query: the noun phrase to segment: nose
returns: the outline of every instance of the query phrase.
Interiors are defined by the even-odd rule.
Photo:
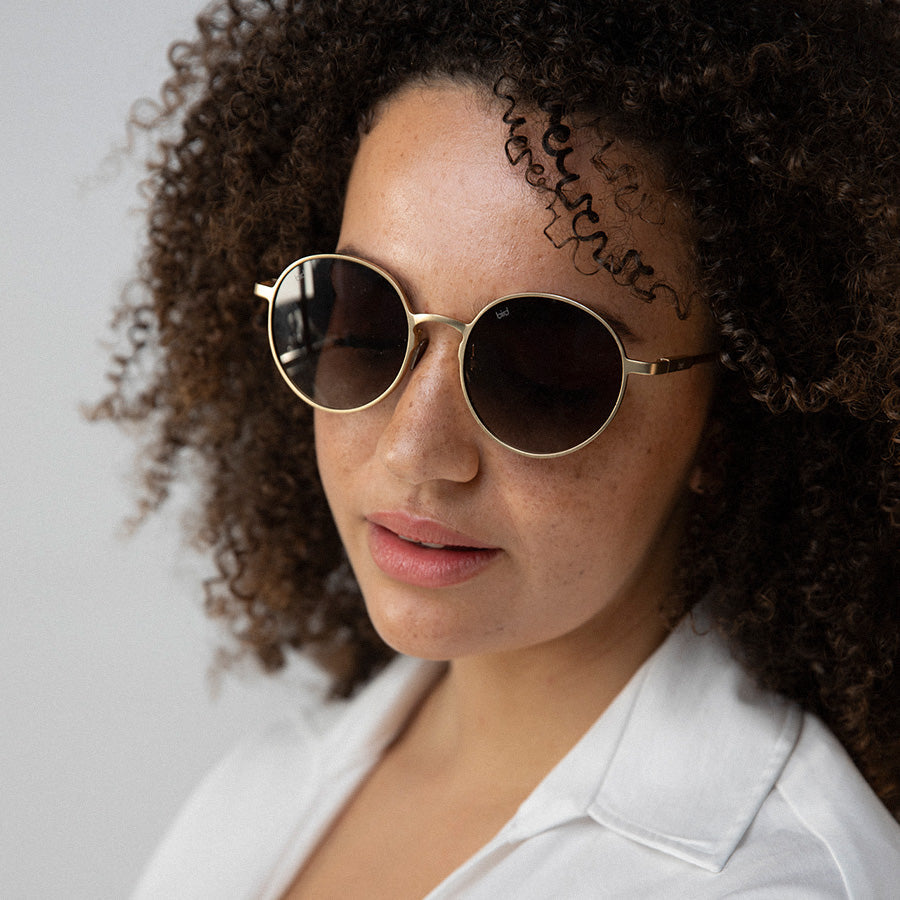
[[[459,377],[458,340],[452,333],[438,326],[444,333],[431,339],[422,332],[411,365],[402,384],[395,389],[391,414],[379,438],[377,452],[386,467],[393,475],[409,484],[417,485],[432,481],[447,481],[466,483],[474,479],[480,468],[481,431],[465,402]]]

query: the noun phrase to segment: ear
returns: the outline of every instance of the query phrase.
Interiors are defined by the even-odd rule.
[[[687,484],[690,491],[695,494],[700,495],[704,495],[707,491],[707,474],[703,466],[698,462],[693,468],[689,476]]]
[[[726,430],[719,418],[712,418],[707,422],[704,434],[694,460],[687,482],[688,489],[693,493],[700,496],[716,494],[722,489],[725,476],[725,469],[728,452],[726,445]]]

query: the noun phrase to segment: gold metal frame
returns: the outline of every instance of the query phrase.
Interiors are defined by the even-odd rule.
[[[595,311],[581,303],[561,295],[540,292],[516,293],[503,296],[489,303],[468,323],[437,314],[413,313],[404,291],[388,271],[369,261],[345,254],[315,254],[298,259],[285,268],[273,283],[255,283],[254,294],[268,301],[268,335],[270,348],[278,371],[293,392],[311,407],[335,414],[359,412],[376,404],[389,395],[406,375],[411,363],[415,361],[422,326],[430,323],[447,325],[457,331],[461,338],[458,352],[460,385],[467,406],[482,430],[498,443],[517,454],[533,458],[556,458],[575,452],[594,440],[605,430],[614,418],[622,400],[629,375],[663,375],[685,370],[699,363],[711,362],[717,359],[716,353],[671,358],[663,357],[651,362],[629,359],[620,339],[609,323]],[[522,450],[506,443],[491,432],[478,416],[469,399],[465,384],[463,368],[465,350],[469,336],[477,322],[490,310],[500,304],[519,297],[542,297],[566,303],[579,308],[599,322],[613,338],[622,358],[622,376],[616,402],[603,424],[588,438],[571,448],[550,453],[536,453]],[[406,313],[408,333],[407,348],[397,376],[380,395],[365,405],[348,409],[334,409],[320,405],[299,390],[286,372],[275,346],[273,331],[273,318],[276,296],[281,285],[289,274],[304,263],[320,259],[346,260],[365,266],[380,275],[395,289]]]

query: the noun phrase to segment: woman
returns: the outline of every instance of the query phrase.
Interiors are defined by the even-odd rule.
[[[206,491],[201,538],[215,551],[221,575],[207,603],[270,670],[294,647],[313,655],[333,676],[336,699],[319,720],[280,727],[241,748],[204,781],[163,844],[138,889],[138,897],[550,897],[891,896],[900,864],[898,684],[898,519],[900,515],[899,94],[900,7],[896,3],[488,2],[234,2],[203,16],[197,41],[172,48],[175,72],[147,129],[181,122],[152,166],[146,304],[124,312],[135,344],[100,415],[158,423],[147,469],[151,503],[159,503],[187,455],[203,460]],[[139,374],[144,356],[159,347],[158,365],[147,382]]]

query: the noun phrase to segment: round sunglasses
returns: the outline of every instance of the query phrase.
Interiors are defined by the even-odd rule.
[[[529,457],[557,457],[576,451],[597,437],[612,420],[622,400],[628,375],[663,375],[717,359],[714,353],[644,362],[628,358],[619,337],[600,315],[575,300],[547,293],[511,294],[488,303],[469,324],[437,314],[413,313],[401,287],[389,273],[371,262],[341,254],[316,254],[292,262],[273,283],[256,283],[255,294],[269,301],[268,334],[275,365],[291,389],[311,407],[334,412],[362,411],[387,396],[416,364],[429,343],[422,326],[426,324],[446,324],[460,333],[459,372],[465,402],[484,431],[505,447]]]

